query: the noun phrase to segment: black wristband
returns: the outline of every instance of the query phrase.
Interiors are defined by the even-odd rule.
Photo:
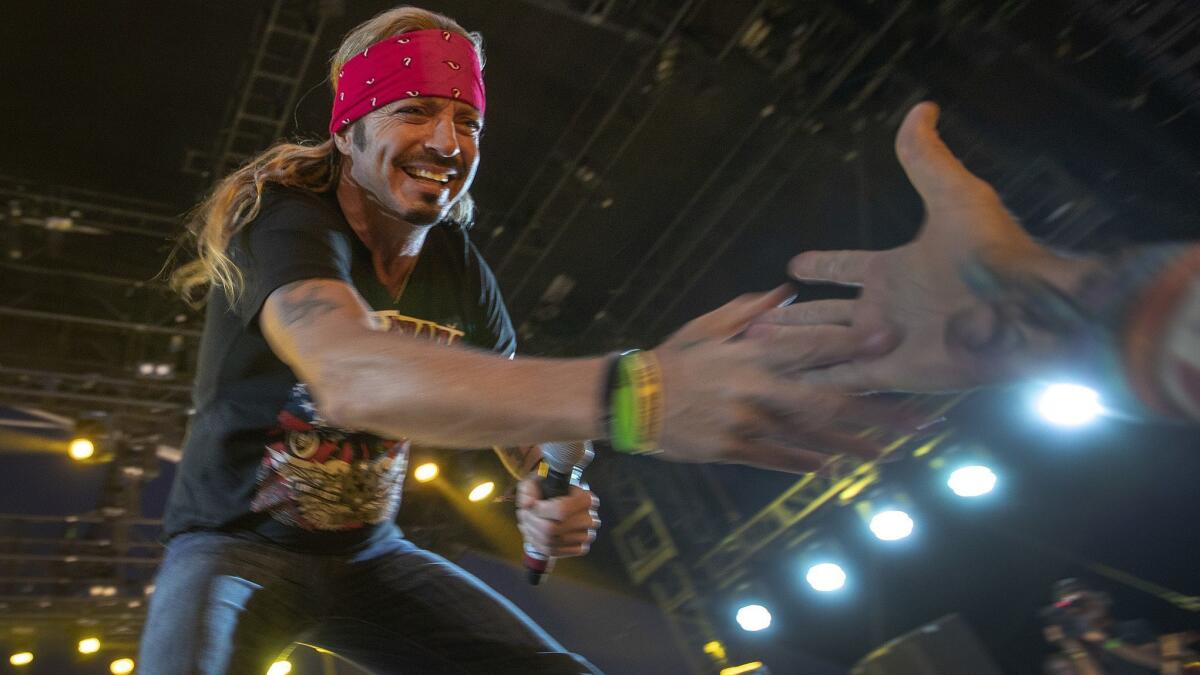
[[[613,418],[612,401],[614,391],[618,384],[621,358],[627,354],[639,351],[635,349],[610,353],[606,358],[608,359],[602,384],[600,404],[602,425],[601,430],[606,439],[612,439],[612,422]]]

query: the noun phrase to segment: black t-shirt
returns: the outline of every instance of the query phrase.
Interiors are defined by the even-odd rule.
[[[190,530],[211,529],[252,533],[293,549],[329,553],[351,550],[390,530],[399,505],[409,443],[325,425],[304,384],[270,349],[256,319],[269,293],[287,283],[318,277],[350,282],[371,307],[376,328],[448,343],[462,343],[512,356],[516,337],[493,274],[463,231],[441,224],[430,229],[411,277],[398,303],[376,277],[369,252],[344,218],[333,192],[318,194],[272,186],[265,189],[259,215],[233,239],[227,252],[244,275],[244,290],[232,307],[222,289],[210,291],[193,395],[195,410],[166,512],[164,533],[168,537]]]

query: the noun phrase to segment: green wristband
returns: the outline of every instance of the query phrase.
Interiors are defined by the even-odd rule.
[[[640,448],[637,417],[636,394],[625,363],[628,357],[622,354],[618,366],[617,381],[612,391],[609,403],[610,407],[611,441],[614,449],[624,453],[637,453]]]

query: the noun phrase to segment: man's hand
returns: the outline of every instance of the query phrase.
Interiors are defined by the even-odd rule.
[[[862,429],[878,426],[909,432],[922,422],[913,413],[866,399],[819,391],[794,380],[802,370],[840,363],[866,350],[863,333],[851,327],[834,325],[796,327],[764,340],[734,340],[757,317],[787,301],[793,289],[785,286],[766,293],[747,294],[689,323],[655,350],[663,371],[666,410],[661,442],[663,459],[690,462],[732,462],[797,473],[816,470],[829,460],[829,454],[848,453],[873,459],[882,448],[879,443],[861,437]]]
[[[844,363],[803,374],[802,381],[857,391],[944,391],[974,386],[1009,377],[1033,363],[1042,362],[1064,348],[1064,341],[1033,320],[1030,308],[988,297],[986,303],[965,284],[962,276],[972,270],[991,279],[1024,279],[1070,292],[1089,271],[1090,262],[1065,260],[1033,242],[1005,208],[993,188],[970,173],[943,143],[936,131],[938,107],[924,102],[909,112],[897,135],[896,152],[902,167],[925,203],[926,219],[915,241],[893,250],[808,252],[793,258],[788,269],[796,279],[862,286],[861,296],[854,300],[825,300],[799,304],[767,313],[749,330],[749,336],[774,338],[825,324],[851,330],[862,339],[863,352]]]
[[[597,514],[598,500],[590,490],[573,485],[565,496],[547,500],[541,499],[537,475],[526,477],[519,483],[517,495],[517,516],[518,526],[524,540],[542,554],[555,558],[579,556],[587,553],[601,523]]]

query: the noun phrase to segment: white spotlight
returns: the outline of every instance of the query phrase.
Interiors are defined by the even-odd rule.
[[[1099,394],[1095,390],[1081,385],[1060,383],[1048,386],[1040,396],[1037,402],[1037,410],[1048,421],[1059,426],[1072,427],[1082,426],[1094,420],[1102,411]]]
[[[963,497],[975,497],[984,495],[992,491],[997,481],[997,477],[989,467],[981,465],[972,465],[959,468],[952,472],[948,478],[947,484],[956,495]]]
[[[806,574],[806,580],[813,589],[822,592],[830,592],[838,590],[844,587],[847,577],[845,572],[838,564],[827,562],[811,565]]]
[[[887,510],[874,514],[869,523],[869,528],[878,539],[885,541],[894,541],[908,537],[913,531],[914,523],[911,517],[902,510]]]
[[[751,632],[763,630],[770,626],[772,617],[768,609],[761,605],[755,604],[751,604],[739,608],[736,614],[736,620],[743,630]]]

